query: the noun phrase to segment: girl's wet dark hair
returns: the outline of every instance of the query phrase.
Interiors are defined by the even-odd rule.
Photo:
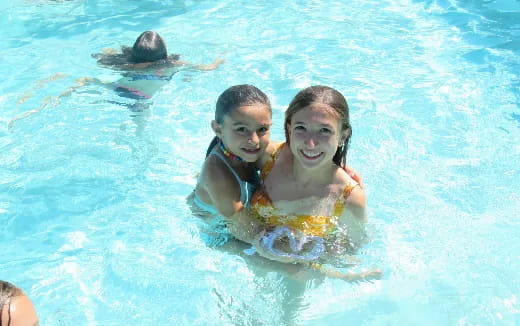
[[[167,60],[167,50],[166,45],[164,41],[161,36],[157,33],[152,31],[145,31],[137,38],[132,48],[131,54],[130,58],[133,63],[137,63],[152,62],[159,60]]]
[[[120,69],[124,70],[152,68],[171,65],[175,61],[179,60],[179,55],[172,55],[168,56],[166,44],[162,37],[157,32],[151,31],[145,31],[139,35],[132,47],[122,46],[121,53],[109,54],[100,53],[91,55],[97,59],[98,64],[110,67],[114,69]]]
[[[253,85],[244,84],[242,85],[238,85],[232,86],[225,90],[219,97],[216,104],[215,117],[215,121],[220,124],[222,124],[225,116],[230,114],[233,111],[241,106],[257,104],[265,105],[271,113],[271,104],[266,94]],[[218,137],[214,137],[209,146],[206,153],[206,157],[208,156],[213,148],[219,141]]]
[[[7,306],[7,312],[8,316],[7,325],[9,325],[11,321],[10,310],[10,306],[12,298],[17,296],[22,295],[22,291],[14,285],[8,282],[0,280],[0,325],[2,325],[2,314],[5,306]]]
[[[341,121],[341,132],[346,131],[347,133],[347,137],[342,145],[338,147],[336,152],[333,158],[333,162],[337,165],[343,167],[346,163],[346,156],[350,139],[352,134],[352,130],[349,119],[349,108],[346,100],[342,94],[333,88],[326,86],[312,86],[302,90],[294,97],[285,113],[285,120],[284,124],[286,141],[289,145],[289,129],[292,117],[295,113],[312,104],[318,103],[327,105],[336,113]]]

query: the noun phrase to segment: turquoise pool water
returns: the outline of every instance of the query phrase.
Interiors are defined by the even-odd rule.
[[[520,0],[480,1],[476,0],[280,1],[165,1],[79,0],[71,1],[15,0],[0,3],[4,40],[0,45],[0,111],[0,278],[21,286],[35,302],[43,325],[279,325],[283,323],[311,325],[519,325],[520,217]],[[353,284],[330,279],[307,284],[305,291],[294,292],[294,285],[278,273],[249,264],[239,256],[207,246],[200,226],[185,203],[212,135],[209,126],[217,96],[229,85],[251,82],[271,96],[274,113],[273,138],[282,139],[283,110],[299,89],[314,84],[330,85],[345,93],[351,107],[353,135],[348,161],[363,177],[369,201],[371,242],[359,254],[359,269],[377,266],[385,271],[383,280]],[[170,51],[193,63],[208,63],[218,56],[228,60],[218,70],[204,73],[180,72],[156,95],[142,135],[136,135],[136,126],[128,109],[101,100],[119,100],[109,91],[91,87],[75,93],[58,104],[7,127],[12,118],[39,106],[47,96],[59,94],[79,77],[92,76],[109,81],[118,79],[117,73],[98,67],[89,55],[103,48],[131,44],[143,29],[157,30],[167,41]],[[299,303],[290,319],[282,311],[291,305],[290,294]],[[58,73],[67,74],[62,79],[38,82]]]

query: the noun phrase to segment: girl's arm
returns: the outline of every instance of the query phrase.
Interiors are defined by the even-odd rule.
[[[379,279],[383,276],[383,272],[379,269],[373,269],[358,273],[350,272],[342,272],[330,266],[317,265],[312,266],[318,270],[327,277],[340,279],[349,282],[354,282],[375,280]]]
[[[273,155],[275,152],[283,142],[279,141],[270,141],[265,151],[259,158],[255,163],[256,167],[260,170],[262,170],[266,163],[272,159]]]
[[[103,86],[108,87],[110,83],[105,83],[96,78],[84,77],[76,80],[76,85],[70,87],[66,90],[57,96],[48,96],[43,99],[40,106],[34,109],[27,111],[12,118],[8,124],[8,129],[11,129],[14,125],[16,121],[24,119],[29,117],[41,111],[46,108],[51,107],[55,107],[60,104],[61,98],[69,96],[73,92],[77,89],[86,85],[91,84],[98,84]]]
[[[345,197],[344,202],[344,207],[343,212],[339,218],[340,229],[345,230],[345,234],[342,233],[341,236],[344,236],[349,244],[354,249],[361,247],[365,242],[367,238],[366,233],[366,223],[367,219],[366,204],[366,198],[363,189],[359,186],[355,186],[350,192],[349,194],[344,194]]]
[[[175,62],[177,64],[175,65],[180,65],[185,67],[189,69],[192,69],[202,71],[207,71],[214,70],[220,65],[225,62],[225,59],[223,59],[217,58],[213,63],[209,64],[192,64],[187,62],[181,61],[180,60]]]
[[[214,156],[209,156],[205,163],[196,189],[201,193],[205,192],[205,196],[209,197],[211,203],[218,213],[226,219],[229,231],[238,239],[247,243],[252,243],[255,235],[259,233],[263,227],[259,220],[250,215],[246,208],[240,200],[240,195],[241,189],[235,177],[221,161]]]
[[[230,218],[245,208],[240,200],[240,186],[234,176],[224,164],[215,156],[209,156],[204,165],[203,170],[199,179],[196,192],[200,193],[205,192],[211,203],[222,217]]]

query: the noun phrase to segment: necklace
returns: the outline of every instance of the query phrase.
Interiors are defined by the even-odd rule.
[[[225,147],[222,141],[220,139],[219,144],[220,148],[224,155],[229,158],[236,161],[241,162],[245,161],[244,160],[238,156],[228,151]]]

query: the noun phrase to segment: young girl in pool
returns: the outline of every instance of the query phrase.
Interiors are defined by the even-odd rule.
[[[175,73],[182,69],[190,69],[202,71],[215,70],[224,60],[219,58],[210,64],[191,64],[181,60],[177,54],[168,55],[166,44],[163,39],[156,31],[145,31],[139,35],[132,47],[122,46],[121,52],[111,49],[106,49],[101,53],[93,54],[99,65],[115,70],[122,71],[122,78],[114,82],[105,82],[96,78],[88,77],[78,78],[76,85],[69,88],[58,96],[50,96],[44,99],[39,108],[24,113],[12,119],[8,124],[11,128],[15,121],[25,118],[38,112],[49,106],[57,106],[61,97],[68,96],[77,89],[86,85],[95,84],[114,90],[121,97],[137,101],[133,103],[122,103],[114,101],[107,101],[125,106],[135,113],[141,112],[149,106],[152,96],[169,82]],[[63,78],[64,74],[57,74],[58,78]],[[23,96],[23,100],[27,101],[27,96]]]
[[[212,128],[216,134],[207,151],[207,156],[193,194],[191,198],[194,205],[204,212],[214,215],[220,215],[226,220],[228,231],[239,240],[252,244],[257,248],[257,252],[264,257],[276,261],[286,263],[309,263],[308,257],[286,254],[293,249],[281,248],[276,252],[266,249],[265,241],[273,234],[269,232],[273,225],[269,220],[263,221],[250,214],[249,208],[252,194],[259,185],[258,173],[256,162],[265,165],[266,148],[270,152],[274,152],[277,144],[269,141],[269,131],[271,124],[271,108],[267,96],[256,87],[249,85],[238,85],[229,88],[221,94],[217,101],[215,119],[212,123]],[[290,227],[285,229],[284,235],[291,233],[293,240],[305,246],[319,246],[318,237],[311,239],[303,234],[293,232]],[[321,271],[327,275],[355,281],[366,276],[352,273],[344,274],[331,269]],[[311,250],[311,255],[315,255],[312,248],[304,248]]]
[[[11,283],[0,280],[0,326],[38,326],[38,318],[34,306],[28,297],[18,288]]]
[[[362,187],[344,169],[348,146],[352,132],[347,102],[341,93],[327,86],[313,86],[300,91],[291,102],[286,112],[284,125],[286,138],[286,142],[281,144],[271,144],[257,162],[261,169],[262,186],[257,189],[251,201],[252,212],[260,218],[261,222],[275,227],[274,232],[262,235],[256,248],[263,255],[273,254],[302,262],[307,261],[314,268],[321,269],[320,261],[330,259],[327,254],[334,256],[338,252],[354,250],[361,245],[365,237],[364,231],[366,200]],[[296,254],[304,248],[294,240],[295,235],[306,237],[323,250],[314,252],[318,255],[305,257]],[[350,280],[360,278],[364,279],[381,277],[380,270],[373,270],[365,273],[340,275],[338,277]],[[296,255],[288,255],[291,249]]]
[[[272,115],[270,102],[268,98],[261,90],[251,85],[236,85],[225,90],[219,97],[216,104],[215,119],[211,123],[215,136],[208,148],[205,160],[193,194],[193,203],[201,210],[207,213],[224,217],[232,234],[241,241],[251,242],[254,235],[258,233],[262,227],[256,219],[250,217],[247,210],[254,191],[259,184],[258,173],[255,163],[265,151],[268,146]]]

